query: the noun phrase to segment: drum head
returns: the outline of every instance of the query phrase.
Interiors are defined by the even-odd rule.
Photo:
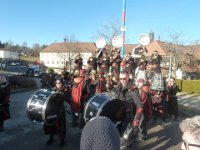
[[[61,95],[58,93],[53,93],[47,100],[44,105],[43,110],[42,116],[45,123],[45,124],[50,125],[54,124],[55,123],[56,123],[59,118],[60,114],[62,110],[61,108],[63,104],[63,100]]]
[[[85,107],[84,112],[84,118],[86,122],[90,120],[92,118],[97,116],[98,115],[98,111],[103,104],[107,103],[108,100],[110,100],[110,96],[109,98],[106,94],[101,94],[103,93],[95,95],[94,96],[90,98]]]
[[[43,108],[45,102],[52,93],[51,91],[42,89],[43,90],[39,90],[33,95],[31,97],[28,101],[27,106],[27,114],[28,118],[32,121],[43,122],[42,116]]]
[[[98,116],[103,116],[107,117],[112,121],[114,122],[123,121],[125,117],[126,113],[124,104],[121,100],[117,99],[115,99],[113,93],[103,93],[95,95],[88,101],[88,102],[85,107],[84,114],[84,118],[86,122],[90,120],[92,118]]]
[[[119,121],[123,121],[125,119],[126,113],[125,107],[122,101],[118,99],[114,99],[112,100],[107,102],[107,104],[103,106],[105,107],[101,108],[103,109],[98,111],[100,111],[99,116],[104,116],[108,117],[111,121],[115,122]]]

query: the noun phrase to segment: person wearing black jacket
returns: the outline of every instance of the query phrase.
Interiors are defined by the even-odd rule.
[[[10,86],[9,81],[8,83],[6,79],[1,73],[0,76],[0,132],[4,131],[3,130],[4,121],[8,119],[10,119],[10,114],[9,110],[10,102],[9,97],[10,99]]]
[[[121,142],[121,147],[124,148],[129,147],[133,142],[135,133],[134,131],[138,130],[139,125],[141,122],[142,117],[143,113],[143,106],[139,92],[138,88],[134,85],[133,81],[129,79],[129,75],[126,71],[122,71],[120,74],[120,80],[115,90],[116,98],[120,99],[124,103],[126,110],[126,117],[124,120],[121,131],[123,134]]]
[[[60,110],[59,117],[56,123],[52,125],[48,125],[44,124],[44,133],[50,135],[50,137],[46,144],[49,145],[51,145],[54,141],[54,136],[55,134],[59,135],[60,139],[60,145],[58,146],[63,147],[64,145],[66,134],[66,124],[65,107],[64,102],[67,98],[66,99],[67,94],[66,96],[67,89],[64,86],[63,80],[62,78],[58,78],[55,83],[55,88],[54,86],[53,90],[60,95],[55,98],[55,102],[56,100],[60,106],[59,107]]]

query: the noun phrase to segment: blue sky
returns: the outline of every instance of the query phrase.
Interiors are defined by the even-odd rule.
[[[101,29],[102,24],[110,22],[117,19],[121,21],[122,16],[123,0],[0,0],[0,41],[3,42],[11,41],[15,44],[21,45],[24,41],[30,46],[36,43],[43,44],[50,44],[55,41],[59,42],[63,41],[64,37],[74,35],[76,40],[87,42],[93,42],[96,40],[91,38],[97,31]],[[181,33],[182,35],[180,38],[181,42],[185,43],[189,43],[200,39],[200,0],[126,0],[126,25],[127,29],[126,34],[126,43],[137,43],[137,38],[140,33],[148,33],[152,30],[155,34],[155,39],[158,39],[159,35],[161,40],[166,41],[170,41],[169,34]]]

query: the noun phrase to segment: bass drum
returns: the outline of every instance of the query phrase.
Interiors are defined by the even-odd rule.
[[[91,118],[98,116],[103,116],[107,117],[114,123],[123,122],[123,121],[125,118],[126,112],[125,107],[122,101],[118,99],[116,99],[113,93],[99,93],[101,94],[94,95],[94,96],[90,98],[85,107],[84,114],[84,118],[87,123]]]
[[[27,115],[30,120],[36,122],[42,122],[46,124],[46,125],[50,125],[55,124],[59,117],[59,115],[62,109],[61,108],[63,104],[63,102],[60,94],[53,91],[48,90],[44,89],[42,89],[38,91],[28,100],[27,107]]]

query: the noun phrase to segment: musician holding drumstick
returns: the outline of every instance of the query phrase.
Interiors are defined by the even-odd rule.
[[[125,131],[121,142],[121,148],[125,148],[130,146],[133,142],[135,134],[135,130],[138,130],[139,124],[141,123],[141,119],[143,114],[143,105],[141,101],[140,95],[138,90],[134,84],[132,80],[129,79],[129,75],[126,71],[122,71],[120,74],[120,80],[115,90],[114,91],[116,95],[116,98],[120,99],[124,104],[126,109],[126,117],[124,120],[123,124],[124,130],[122,128],[122,132]]]
[[[65,109],[64,102],[66,99],[66,94],[67,90],[64,86],[64,84],[62,78],[58,78],[55,83],[54,91],[59,93],[59,95],[58,99],[54,99],[60,104],[59,111],[59,117],[56,123],[52,125],[48,125],[44,124],[44,130],[45,134],[49,134],[50,136],[49,140],[47,141],[47,145],[51,145],[54,141],[54,139],[53,139],[55,134],[58,134],[60,138],[60,145],[58,146],[62,147],[64,146],[64,142],[66,135],[66,124]]]

